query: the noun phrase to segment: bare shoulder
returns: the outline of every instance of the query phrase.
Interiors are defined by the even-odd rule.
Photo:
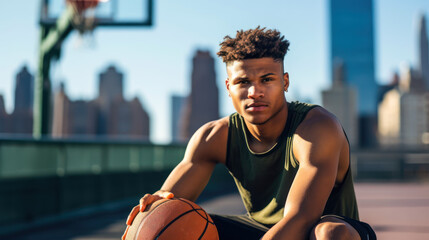
[[[228,126],[229,118],[225,117],[220,119],[206,123],[195,132],[191,139],[191,141],[196,141],[200,144],[204,144],[207,143],[211,144],[215,142],[223,140],[224,137],[227,137],[228,131]]]
[[[333,158],[337,159],[341,151],[347,142],[340,123],[338,119],[332,113],[321,107],[316,107],[311,110],[297,129],[294,136],[293,147],[294,154],[298,157],[299,161],[304,160],[318,161],[322,162],[328,158],[332,159]]]
[[[225,117],[220,119],[206,123],[196,131],[190,140],[186,151],[185,158],[192,160],[205,159],[209,161],[214,161],[217,163],[224,163],[225,161],[226,152],[228,135],[228,131],[229,117]]]
[[[316,107],[309,111],[307,115],[303,121],[299,126],[296,131],[297,134],[304,136],[312,137],[316,137],[320,135],[323,136],[327,135],[341,137],[343,134],[342,127],[339,121],[334,114],[322,107]]]

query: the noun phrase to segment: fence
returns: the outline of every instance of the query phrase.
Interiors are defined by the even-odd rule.
[[[153,192],[160,188],[163,182],[173,168],[183,157],[185,150],[185,145],[160,145],[137,141],[59,140],[0,139],[0,234],[21,230],[35,224],[57,219],[82,209],[96,209],[100,206],[124,200],[135,203],[143,193]],[[396,181],[429,179],[429,151],[425,149],[383,149],[352,151],[352,164],[355,181]],[[202,195],[207,196],[224,192],[234,191],[235,186],[227,171],[220,165],[215,171],[209,184]]]

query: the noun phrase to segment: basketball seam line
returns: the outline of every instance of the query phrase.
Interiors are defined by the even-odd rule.
[[[187,200],[182,199],[178,198],[180,199],[176,199],[186,203],[187,204],[193,209],[196,210],[197,214],[198,214],[204,219],[210,223],[214,225],[214,222],[211,222],[208,218],[208,216],[205,217],[198,212],[197,210],[203,210],[205,212],[202,208],[196,209],[196,207],[195,209],[193,205],[186,201]]]
[[[168,223],[157,235],[155,239],[156,240],[160,237],[160,236],[167,228],[181,217],[193,211],[195,211],[194,207],[193,209],[187,211],[181,214]]]
[[[208,215],[207,217],[208,214],[204,211],[205,214],[207,218],[206,221],[205,227],[202,233],[198,239],[198,240],[202,240],[201,239],[204,235],[207,230],[209,222],[207,219],[208,219]]]
[[[198,211],[196,211],[202,218],[206,220],[205,228],[204,229],[202,233],[198,239],[199,240],[202,238],[207,230],[208,226],[209,223],[213,225],[215,225],[213,221],[212,223],[209,219],[209,215],[208,217],[207,211],[206,213],[201,207],[200,209],[197,210],[203,210],[203,212],[205,215],[205,217],[201,215]],[[190,206],[191,208],[195,209],[193,205],[191,204],[186,200],[182,199],[177,199],[180,200],[183,202],[184,202]]]

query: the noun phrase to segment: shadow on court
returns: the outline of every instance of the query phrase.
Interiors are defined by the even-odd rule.
[[[412,240],[429,239],[429,184],[411,183],[357,183],[355,185],[361,219],[374,227],[379,240],[397,240],[402,239]],[[7,237],[7,239],[28,240],[46,240],[61,239],[80,240],[119,239],[125,227],[125,220],[128,214],[129,208],[97,214],[90,217],[77,218],[72,221],[66,221]],[[243,205],[239,196],[235,194],[232,194],[210,199],[199,203],[207,212],[222,214],[241,214],[245,213]]]

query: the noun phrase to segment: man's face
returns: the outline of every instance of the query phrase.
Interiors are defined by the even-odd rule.
[[[227,69],[228,79],[225,81],[227,89],[237,112],[249,123],[259,125],[264,124],[282,110],[286,103],[284,93],[287,89],[289,85],[288,73],[283,73],[283,65],[281,61],[276,61],[272,58],[257,58],[253,59],[237,60],[227,64]]]

